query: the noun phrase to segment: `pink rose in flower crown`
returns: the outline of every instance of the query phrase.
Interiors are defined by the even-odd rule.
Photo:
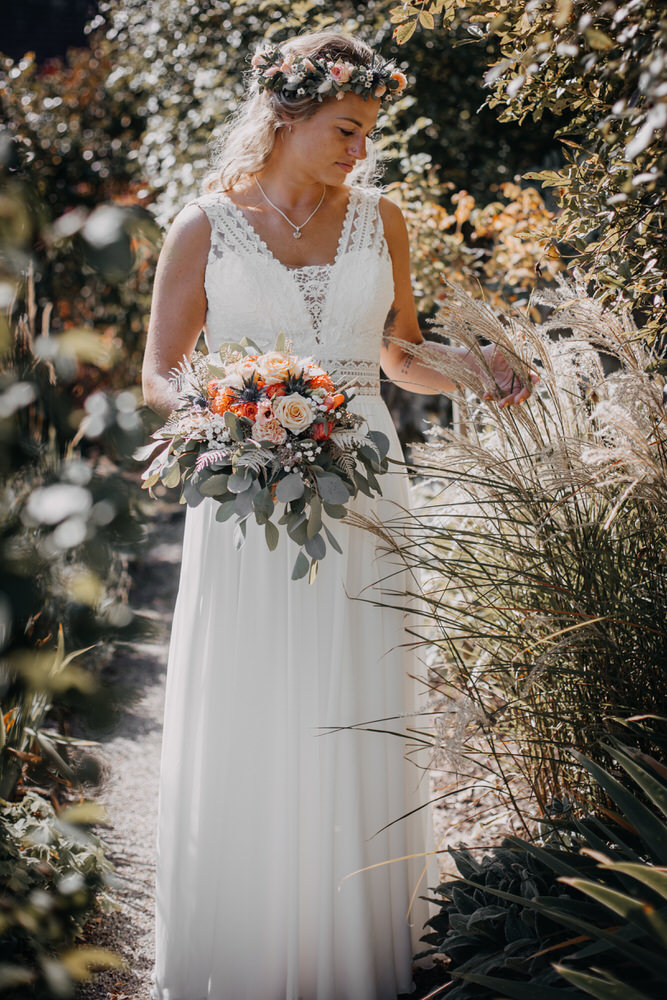
[[[295,59],[294,55],[290,53],[285,58],[280,68],[281,72],[287,75],[291,73]]]
[[[337,84],[341,85],[349,81],[354,67],[350,64],[336,62],[330,69],[330,74],[331,76]]]
[[[267,59],[267,55],[265,51],[260,50],[252,57],[251,64],[253,68],[258,68],[264,65]]]
[[[281,68],[277,66],[271,66],[265,71],[264,76],[269,78],[274,76],[281,72]]]

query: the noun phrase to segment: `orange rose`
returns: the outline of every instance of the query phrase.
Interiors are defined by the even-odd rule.
[[[247,418],[251,420],[254,420],[257,413],[257,404],[250,402],[238,402],[240,403],[235,403],[229,406],[229,409],[238,416]]]
[[[236,395],[232,389],[227,386],[222,393],[216,395],[211,402],[211,408],[216,414],[223,415],[230,407],[236,397]]]
[[[277,396],[283,396],[286,394],[286,390],[283,384],[279,383],[276,383],[267,387],[266,388],[266,394],[269,399],[272,399]]]
[[[334,389],[334,385],[330,377],[326,374],[314,376],[308,383],[308,387],[313,390],[315,389],[324,388],[328,392],[332,392]]]

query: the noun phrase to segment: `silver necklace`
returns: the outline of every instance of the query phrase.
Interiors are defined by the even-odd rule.
[[[313,217],[319,209],[323,203],[326,191],[326,185],[323,186],[323,191],[320,199],[314,210],[304,222],[298,226],[293,223],[281,209],[272,202],[263,189],[256,175],[255,181],[263,197],[269,205],[279,213],[288,223],[293,230],[292,236],[296,239],[300,239],[302,235],[301,231]]]

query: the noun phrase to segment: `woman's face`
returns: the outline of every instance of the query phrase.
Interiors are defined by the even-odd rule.
[[[345,93],[341,99],[330,99],[324,102],[319,110],[308,120],[294,123],[292,132],[287,131],[284,136],[288,153],[295,158],[306,176],[328,185],[342,185],[357,162],[366,157],[366,140],[376,126],[380,104],[379,100],[365,98],[353,93]]]

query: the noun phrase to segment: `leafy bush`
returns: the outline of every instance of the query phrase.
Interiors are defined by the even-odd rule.
[[[78,926],[105,890],[108,868],[100,842],[76,828],[100,820],[100,811],[81,801],[81,783],[95,777],[97,767],[79,741],[57,730],[58,721],[75,713],[92,725],[107,726],[119,696],[102,687],[99,676],[112,640],[137,635],[138,627],[127,604],[127,553],[142,537],[137,515],[138,484],[122,473],[122,462],[144,435],[135,395],[127,391],[111,394],[92,390],[98,374],[114,361],[105,336],[81,326],[58,332],[51,327],[52,307],[41,299],[33,261],[25,255],[46,240],[35,198],[27,205],[9,168],[0,178],[4,270],[1,283],[3,309],[0,333],[0,737],[0,986],[18,1000],[28,985],[36,998],[72,996],[75,982],[87,976],[90,965],[115,962],[109,955],[74,948]]]
[[[104,856],[104,847],[99,838],[84,829],[87,823],[101,821],[100,808],[87,803],[73,806],[57,815],[52,804],[35,791],[27,792],[19,803],[5,804],[0,814],[0,992],[8,1000],[25,999],[27,986],[35,1000],[73,996],[76,983],[88,978],[91,967],[117,967],[120,963],[116,956],[103,949],[73,947],[89,911],[103,900],[111,906],[108,890],[111,866]]]
[[[490,57],[485,78],[489,107],[501,108],[500,121],[540,120],[546,112],[563,119],[559,135],[564,142],[567,164],[557,171],[531,172],[525,175],[557,190],[562,210],[550,236],[553,241],[566,244],[572,260],[587,272],[603,303],[633,309],[647,337],[663,337],[667,311],[663,294],[667,257],[664,210],[667,160],[664,136],[667,125],[667,25],[660,0],[610,0],[539,0],[528,5],[518,0],[473,0],[457,4],[440,0],[395,5],[389,0],[397,41],[405,43],[420,28],[465,31],[471,40],[476,38]]]
[[[461,877],[439,886],[440,910],[429,923],[433,930],[422,939],[431,946],[424,954],[438,954],[449,958],[448,973],[459,982],[447,995],[468,1000],[501,996],[525,1000],[593,996],[606,1000],[621,996],[626,1000],[650,1000],[660,995],[667,969],[664,950],[667,933],[667,822],[667,769],[659,762],[618,743],[605,748],[639,794],[632,794],[608,771],[583,756],[577,758],[621,810],[608,824],[593,816],[553,828],[544,846],[512,837],[478,863],[466,849],[451,850]]]

